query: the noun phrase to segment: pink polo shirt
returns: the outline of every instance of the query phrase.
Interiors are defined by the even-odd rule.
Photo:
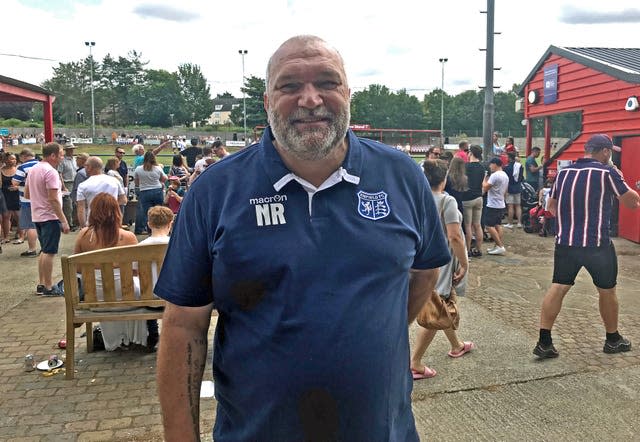
[[[31,168],[27,177],[27,183],[29,190],[31,205],[31,214],[33,222],[43,222],[53,220],[58,220],[58,217],[53,209],[48,197],[48,191],[51,189],[57,189],[57,198],[62,208],[62,198],[60,178],[58,171],[45,161],[40,161],[38,164]]]

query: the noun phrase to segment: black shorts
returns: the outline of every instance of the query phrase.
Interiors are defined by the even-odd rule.
[[[504,216],[504,208],[496,208],[486,207],[485,216],[485,225],[490,227],[494,227],[500,225]]]
[[[61,223],[57,220],[49,220],[51,221],[35,222],[36,229],[41,248],[42,253],[57,255],[61,233]]]
[[[590,275],[595,286],[604,289],[609,289],[615,287],[617,283],[617,275],[618,271],[617,258],[613,242],[610,245],[598,247],[574,247],[555,245],[554,260],[553,283],[568,285],[574,285],[576,276],[582,267],[585,267]]]

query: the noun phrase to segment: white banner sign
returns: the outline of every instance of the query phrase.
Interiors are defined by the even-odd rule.
[[[160,139],[144,139],[143,145],[160,145]]]
[[[72,136],[71,141],[71,143],[74,144],[93,144],[93,139],[91,138],[73,138]]]
[[[23,138],[22,140],[22,144],[35,144],[37,143],[37,139],[35,138]],[[16,145],[17,145],[18,140],[13,140]]]
[[[229,141],[225,141],[225,145],[228,147],[245,147],[245,142],[243,141],[237,141],[227,140]]]
[[[134,139],[132,138],[126,138],[118,137],[120,138],[116,138],[116,143],[119,144],[133,144]]]

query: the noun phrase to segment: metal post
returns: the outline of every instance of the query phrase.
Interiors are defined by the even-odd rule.
[[[483,111],[483,154],[485,161],[493,155],[493,143],[494,121],[495,108],[494,103],[493,78],[494,68],[494,24],[495,0],[487,0],[487,5],[486,54],[486,64],[485,99]]]
[[[444,146],[444,89],[444,66],[448,59],[449,58],[439,58],[439,62],[441,63],[441,114],[440,137],[440,144],[443,148]]]
[[[95,112],[94,95],[93,72],[93,66],[92,47],[95,46],[95,42],[91,41],[85,41],[85,45],[89,47],[91,65],[90,72],[90,79],[91,99],[92,121],[92,138],[95,140],[96,135],[95,130]]]
[[[245,48],[238,51],[242,58],[242,82],[243,104],[243,112],[244,134],[244,143],[246,147],[247,137],[246,104],[246,94],[244,90],[245,82],[245,56],[248,52]]]

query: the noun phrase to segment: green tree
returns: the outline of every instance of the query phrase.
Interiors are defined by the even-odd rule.
[[[152,126],[170,127],[173,122],[179,110],[184,108],[184,103],[177,75],[164,70],[146,70],[145,88],[142,93],[145,99],[139,114],[141,124]]]
[[[401,90],[395,93],[385,86],[377,84],[373,84],[365,89],[354,93],[351,102],[351,121],[355,124],[368,124],[376,128],[396,128],[419,129],[424,128],[425,122],[423,110],[417,97],[407,94],[406,90]]]
[[[504,135],[510,134],[514,136],[524,136],[524,128],[521,123],[523,115],[515,112],[515,102],[518,97],[515,92],[510,91],[508,92],[497,92],[494,96],[495,111],[494,122],[494,127]]]
[[[59,123],[70,124],[76,123],[78,112],[83,112],[85,116],[91,114],[90,88],[89,73],[89,66],[90,59],[88,58],[82,61],[66,63],[61,63],[56,67],[53,68],[54,74],[52,78],[43,82],[42,87],[53,92],[56,96],[53,106],[54,120]]]
[[[471,135],[478,136],[482,134],[484,95],[482,91],[469,90],[451,97],[447,101],[445,109],[445,135],[449,136],[464,133]]]
[[[199,66],[193,64],[188,63],[179,65],[177,75],[180,91],[182,98],[182,108],[179,114],[184,122],[197,121],[202,121],[208,118],[211,114],[212,110],[210,89],[204,76]]]
[[[99,94],[101,106],[96,106],[96,112],[101,111],[105,105],[110,107],[110,116],[113,125],[124,124],[132,124],[137,121],[144,102],[144,90],[146,74],[144,67],[148,62],[142,61],[142,54],[135,51],[130,51],[125,58],[121,56],[116,59],[107,54],[104,58],[102,63],[97,70],[100,87]]]
[[[425,119],[425,125],[427,129],[439,130],[441,125],[441,111],[442,89],[435,89],[429,93],[424,95],[422,106]],[[448,115],[451,108],[451,97],[445,92],[444,97],[445,121],[444,119],[445,134],[448,133]]]
[[[246,95],[247,127],[249,129],[259,125],[267,125],[267,116],[263,106],[264,101],[263,99],[266,88],[264,79],[254,76],[252,76],[245,79],[244,86],[240,89]],[[232,110],[230,117],[233,123],[238,126],[243,126],[244,122],[243,117],[243,104]]]
[[[235,98],[232,94],[227,91],[225,91],[225,92],[221,94],[220,93],[214,98],[219,99],[233,99]]]

